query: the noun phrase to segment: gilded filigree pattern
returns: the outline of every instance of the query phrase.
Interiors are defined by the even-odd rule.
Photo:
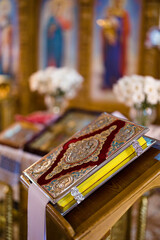
[[[116,120],[117,119],[113,116],[114,117],[110,117],[108,114],[104,113],[102,114],[94,121],[86,127],[83,130],[76,134],[76,136],[77,138],[83,135],[97,130],[103,128],[103,127],[108,125],[112,123],[112,122]]]
[[[118,136],[117,134],[114,140],[118,142],[123,142],[130,139],[132,137],[143,128],[140,126],[136,126],[132,124],[127,124],[129,125],[126,125],[120,130]]]
[[[44,172],[53,164],[61,150],[62,150],[62,146],[58,147],[54,152],[54,154],[50,153],[47,157],[43,158],[35,164],[29,169],[28,168],[28,173],[32,175],[35,180],[37,180],[42,173],[43,175],[43,171]]]
[[[55,175],[60,172],[64,169],[68,169],[75,166],[84,164],[85,163],[92,161],[96,162],[98,160],[98,156],[101,150],[103,145],[107,138],[111,133],[113,131],[116,129],[116,125],[114,125],[105,131],[92,137],[90,137],[81,141],[79,141],[75,143],[70,144],[69,147],[65,153],[61,160],[51,173],[46,176],[46,179],[50,179],[51,178]]]
[[[55,198],[61,194],[69,188],[72,184],[77,182],[80,178],[89,173],[93,168],[94,167],[89,167],[86,169],[81,169],[80,171],[74,172],[68,175],[64,176],[63,176],[56,180],[54,180],[50,183],[45,185],[45,187],[47,190],[47,191],[51,193],[54,198]]]
[[[80,142],[78,142],[70,144],[70,147],[67,153],[65,153],[64,160],[65,163],[68,164],[73,165],[71,164],[77,163],[85,159],[89,156],[94,153],[99,145],[99,140],[92,137],[93,138],[88,139],[85,139]],[[78,159],[77,157],[78,155]]]
[[[122,129],[121,128],[119,132],[114,139],[114,141],[112,143],[110,150],[107,155],[108,156],[112,154],[114,150],[115,151],[116,150],[126,142],[126,140],[129,140],[131,138],[141,130],[143,128],[140,126],[136,126],[132,124],[129,124],[125,125]]]

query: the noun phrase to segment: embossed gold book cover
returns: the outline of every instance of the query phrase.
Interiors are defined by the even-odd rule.
[[[24,171],[24,174],[46,194],[47,194],[52,203],[56,204],[61,212],[65,212],[75,204],[79,203],[93,191],[108,179],[132,159],[132,160],[142,153],[145,148],[147,148],[146,140],[140,136],[148,131],[148,128],[135,124],[126,120],[123,120],[109,114],[103,113],[95,120],[80,131],[67,141],[51,151],[50,153]]]

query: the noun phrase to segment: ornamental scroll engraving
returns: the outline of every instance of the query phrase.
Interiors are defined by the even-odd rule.
[[[120,142],[125,141],[131,138],[135,133],[135,126],[130,124],[131,125],[128,125],[122,128],[119,132],[119,134],[115,137],[115,141],[119,142],[120,140]]]
[[[71,148],[68,149],[67,155],[64,160],[67,164],[71,164],[79,162],[83,160],[83,159],[87,159],[97,148],[99,145],[99,140],[97,139],[92,138],[90,139],[85,139],[80,142],[78,142],[71,144]]]
[[[34,169],[34,174],[38,174],[42,172],[43,170],[48,168],[51,164],[51,160],[47,160],[49,161],[43,161],[39,166]]]
[[[73,183],[73,177],[71,175],[68,175],[64,176],[59,179],[58,179],[56,183],[52,189],[53,191],[54,189],[56,195],[57,192],[60,192],[67,188],[69,186]]]
[[[59,147],[55,150],[54,154],[55,155],[51,154],[41,161],[38,162],[40,163],[33,165],[33,166],[30,170],[31,174],[35,177],[36,180],[39,176],[39,175],[43,174],[44,171],[48,171],[46,170],[52,165],[55,160],[57,155],[59,154],[62,149],[61,145],[60,147]]]
[[[47,179],[47,180],[51,178],[55,175],[63,170],[65,170],[78,165],[82,165],[85,163],[92,162],[90,161],[95,162],[98,160],[98,156],[103,146],[104,142],[107,138],[117,127],[115,124],[108,129],[100,134],[97,134],[92,137],[87,138],[77,142],[69,144],[69,146],[61,160],[51,173],[48,174],[45,179]]]

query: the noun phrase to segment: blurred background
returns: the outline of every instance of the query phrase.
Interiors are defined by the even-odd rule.
[[[148,135],[160,140],[160,4],[160,0],[33,0],[0,0],[0,131],[0,175],[2,194],[0,202],[0,239],[26,239],[26,222],[22,223],[24,231],[20,231],[19,220],[25,218],[27,197],[20,189],[19,176],[24,169],[86,125],[102,112],[106,111],[120,117],[124,117],[150,128]],[[160,235],[158,224],[154,230],[155,223],[148,227],[148,239],[158,240]],[[154,202],[158,203],[159,195],[159,190],[148,194]],[[157,210],[151,208],[151,217]],[[153,204],[159,211],[159,205]],[[134,229],[131,234],[134,236]]]

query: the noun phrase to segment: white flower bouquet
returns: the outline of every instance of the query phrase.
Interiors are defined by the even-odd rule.
[[[125,76],[118,80],[118,81],[113,87],[113,91],[119,101],[126,104],[126,105],[130,107],[135,106],[144,108],[149,107],[151,107],[157,104],[160,100],[160,81],[157,80],[150,76],[145,76],[145,77],[137,75],[134,75],[130,76]]]
[[[37,72],[32,74],[29,80],[29,84],[31,91],[36,91],[41,94],[48,95],[55,97],[63,96],[64,98],[71,99],[75,97],[77,93],[77,92],[80,88],[82,86],[83,78],[76,70],[68,67],[54,68],[56,67],[49,67],[45,69],[37,71]]]
[[[160,101],[160,81],[157,80],[150,76],[145,76],[133,75],[131,76],[125,76],[118,80],[118,81],[113,87],[113,91],[119,101],[130,107],[131,107],[130,112],[130,118],[134,121],[142,125],[148,125],[152,123],[155,119],[156,117],[156,107],[155,109],[156,104]]]

